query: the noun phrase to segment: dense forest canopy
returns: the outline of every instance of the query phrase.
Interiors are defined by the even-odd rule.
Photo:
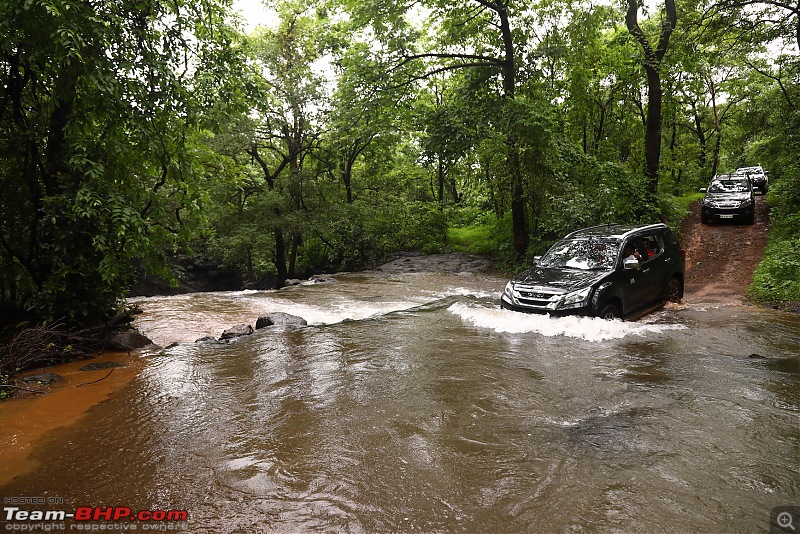
[[[772,248],[756,277],[753,296],[773,300],[800,299],[800,259],[772,259],[800,244],[800,202],[800,10],[794,3],[758,0],[663,0],[654,4],[511,0],[420,0],[413,5],[395,0],[291,0],[269,3],[277,22],[244,32],[229,0],[8,0],[0,4],[0,298],[5,318],[88,323],[111,316],[138,275],[151,272],[170,279],[175,254],[191,254],[239,271],[246,280],[271,284],[312,271],[358,269],[401,249],[446,250],[456,229],[470,228],[500,265],[518,266],[568,230],[608,221],[679,221],[688,200],[714,174],[761,163],[770,173],[774,223]]]

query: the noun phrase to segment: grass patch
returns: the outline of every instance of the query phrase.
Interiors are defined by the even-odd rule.
[[[747,291],[748,298],[753,302],[781,307],[797,308],[800,301],[800,256],[797,251],[800,250],[800,213],[791,216],[773,218],[771,232],[766,246],[764,250],[764,257],[754,272],[752,283]]]
[[[770,234],[764,252],[764,258],[755,270],[752,282],[747,291],[748,298],[756,303],[794,311],[800,311],[800,256],[797,251],[800,250],[800,178],[800,169],[791,168],[771,186],[768,196],[771,218]]]
[[[448,249],[454,252],[460,252],[487,256],[491,256],[497,249],[496,231],[494,225],[469,225],[471,226],[454,227],[448,228],[447,235],[447,243]]]
[[[764,258],[755,270],[752,283],[748,289],[747,296],[754,302],[765,304],[780,304],[800,301],[800,258],[797,253],[800,242],[800,238],[794,237],[771,236],[764,252]]]

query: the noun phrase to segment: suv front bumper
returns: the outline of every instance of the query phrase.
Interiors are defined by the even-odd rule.
[[[585,306],[563,309],[549,309],[544,307],[532,306],[523,306],[514,304],[508,301],[506,296],[502,295],[500,299],[501,308],[513,311],[527,313],[552,316],[557,317],[578,315],[579,316],[592,316],[596,315],[590,301]]]
[[[753,203],[748,206],[743,208],[723,208],[706,206],[702,206],[702,213],[705,218],[717,220],[736,220],[743,219],[748,220],[753,217],[754,214]]]

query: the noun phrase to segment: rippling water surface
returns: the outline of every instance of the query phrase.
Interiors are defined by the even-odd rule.
[[[95,407],[79,422],[55,432],[35,448],[43,467],[9,482],[0,493],[61,495],[75,504],[119,505],[147,509],[188,509],[191,532],[407,532],[632,532],[768,532],[772,507],[800,504],[800,320],[795,316],[741,307],[718,307],[696,303],[669,307],[636,323],[523,315],[499,309],[497,298],[505,281],[476,275],[339,275],[334,281],[267,292],[222,293],[143,299],[138,326],[160,344],[179,343],[161,353],[144,357],[139,375],[109,400]],[[282,311],[306,317],[310,325],[303,328],[268,328],[229,343],[193,343],[237,323],[254,324],[260,313]]]

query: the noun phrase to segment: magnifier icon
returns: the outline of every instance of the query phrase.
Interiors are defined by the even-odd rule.
[[[797,531],[793,525],[793,516],[788,512],[783,512],[779,513],[777,517],[777,525],[783,529],[788,529],[794,532]]]

